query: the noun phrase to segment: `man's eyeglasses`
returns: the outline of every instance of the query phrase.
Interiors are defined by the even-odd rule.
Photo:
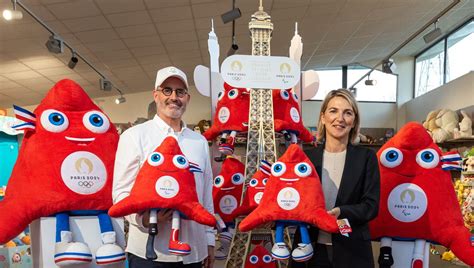
[[[183,88],[175,88],[175,89],[168,87],[163,88],[157,89],[157,91],[161,91],[165,96],[171,96],[173,92],[174,90],[175,92],[177,97],[181,98],[188,94],[188,90]]]

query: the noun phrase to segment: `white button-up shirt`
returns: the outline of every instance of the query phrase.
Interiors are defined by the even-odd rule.
[[[113,202],[116,203],[129,195],[141,166],[146,162],[147,156],[157,148],[168,135],[172,135],[176,137],[181,150],[188,160],[199,165],[204,173],[195,173],[196,189],[199,201],[210,213],[214,214],[212,195],[213,178],[210,160],[208,143],[203,136],[187,128],[184,123],[180,132],[176,132],[159,117],[155,115],[154,119],[133,127],[125,131],[120,138],[117,151],[114,170],[113,195]],[[208,256],[207,245],[215,246],[215,237],[213,229],[190,220],[181,220],[180,233],[180,240],[189,244],[192,250],[190,254],[186,256],[169,255],[168,248],[172,222],[158,223],[158,234],[155,240],[155,251],[158,257],[156,261],[167,262],[182,262],[185,264],[203,261]],[[142,224],[141,216],[136,213],[126,217],[130,224],[126,251],[145,259],[148,231]]]

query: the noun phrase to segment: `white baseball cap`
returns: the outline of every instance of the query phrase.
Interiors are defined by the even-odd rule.
[[[180,79],[186,86],[186,88],[189,88],[186,75],[184,72],[177,68],[176,67],[170,66],[171,67],[166,67],[159,70],[158,70],[155,83],[155,89],[160,86],[167,79],[171,77],[176,77]]]

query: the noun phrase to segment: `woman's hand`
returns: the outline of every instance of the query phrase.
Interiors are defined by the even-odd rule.
[[[336,207],[328,211],[327,212],[327,213],[336,217],[336,219],[339,218],[340,214],[340,208],[338,207]]]

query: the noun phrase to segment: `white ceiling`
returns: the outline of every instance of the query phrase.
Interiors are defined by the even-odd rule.
[[[208,65],[207,41],[211,18],[215,19],[215,30],[219,38],[221,59],[226,55],[231,43],[231,23],[223,24],[219,15],[231,9],[232,0],[20,0],[66,41],[90,61],[126,94],[151,90],[154,84],[156,70],[164,66],[175,65],[183,69],[191,79],[194,67],[199,64]],[[447,0],[263,0],[264,9],[273,17],[274,29],[271,47],[272,55],[288,55],[288,48],[294,32],[294,24],[297,20],[304,45],[302,64],[303,69],[325,68],[354,63],[366,63],[381,60],[453,1]],[[66,66],[72,54],[67,48],[63,54],[50,54],[44,45],[50,34],[24,11],[24,18],[19,21],[6,21],[0,18],[0,107],[10,107],[13,103],[21,105],[37,104],[56,81],[65,78],[73,79],[86,89],[92,97],[117,95],[116,91],[109,92],[99,91],[98,74],[80,60],[73,71]],[[240,54],[250,54],[251,42],[248,31],[248,23],[251,14],[257,11],[259,0],[237,0],[236,5],[242,12],[242,17],[236,21],[236,35]],[[442,17],[438,25],[445,33],[474,15],[474,0],[462,0],[448,13]],[[401,50],[396,56],[413,56],[428,46],[422,41],[421,36]],[[11,0],[0,0],[0,10],[11,7]]]

